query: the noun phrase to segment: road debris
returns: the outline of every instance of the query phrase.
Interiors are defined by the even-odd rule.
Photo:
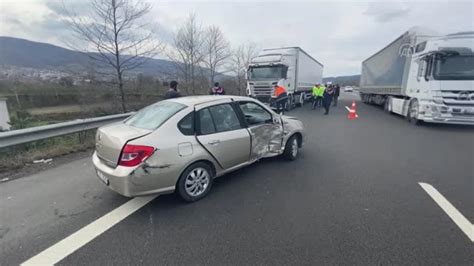
[[[45,159],[35,160],[33,162],[34,164],[45,163],[49,163],[54,159],[50,158],[49,159]]]

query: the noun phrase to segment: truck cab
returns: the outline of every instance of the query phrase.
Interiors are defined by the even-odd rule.
[[[256,58],[252,59],[247,71],[247,91],[248,95],[257,99],[265,103],[269,103],[270,101],[273,90],[273,85],[277,84],[278,85],[286,88],[289,93],[295,85],[294,74],[293,76],[295,65],[293,61],[294,57],[295,56],[278,53],[267,52],[263,51]]]
[[[259,53],[257,57],[253,58],[250,63],[247,70],[247,95],[265,103],[270,103],[273,92],[273,86],[278,85],[285,88],[288,94],[287,110],[297,105],[302,105],[311,95],[311,88],[317,83],[321,83],[323,70],[323,65],[299,47],[286,47],[282,48],[265,49]]]
[[[406,95],[411,99],[406,105],[406,115],[411,119],[432,122],[474,124],[474,32],[466,32],[447,35],[442,37],[433,38],[417,43],[414,49],[411,61],[411,66],[406,89]]]

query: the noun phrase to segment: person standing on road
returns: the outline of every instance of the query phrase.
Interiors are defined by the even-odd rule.
[[[333,85],[329,85],[324,92],[324,96],[323,103],[325,110],[325,115],[328,115],[332,99],[335,92],[334,86]]]
[[[316,99],[316,103],[317,107],[323,107],[323,98],[326,88],[324,85],[320,85],[318,88],[318,94]]]
[[[312,103],[312,108],[313,110],[317,107],[319,94],[320,86],[319,82],[318,84],[317,82],[314,87],[312,89],[312,98],[313,96]]]
[[[219,86],[219,82],[217,82],[215,83],[213,88],[211,88],[210,95],[225,95],[225,91],[224,88]]]
[[[287,101],[287,91],[284,87],[276,85],[275,83],[273,91],[272,98],[271,100],[276,104],[276,108],[278,113],[283,114],[283,112],[285,108],[285,104]]]
[[[170,82],[170,87],[166,94],[164,98],[167,99],[176,98],[181,97],[181,96],[177,89],[178,83],[178,82],[173,80],[173,81]]]
[[[340,95],[340,88],[339,84],[335,84],[334,91],[333,102],[333,106],[337,106],[338,98]]]

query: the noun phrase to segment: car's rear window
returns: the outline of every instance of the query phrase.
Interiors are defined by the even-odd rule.
[[[124,123],[131,126],[144,129],[153,130],[159,127],[167,120],[172,117],[172,116],[186,107],[185,105],[179,103],[168,101],[162,101],[155,104],[149,106],[139,111],[134,115],[125,121]]]

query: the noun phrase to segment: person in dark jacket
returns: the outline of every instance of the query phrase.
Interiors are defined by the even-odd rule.
[[[325,115],[328,115],[332,99],[334,95],[335,91],[334,87],[333,85],[329,85],[324,92],[323,99],[323,103],[325,110]]]
[[[210,93],[210,95],[225,95],[225,91],[224,88],[219,86],[219,82],[217,82],[215,83],[213,88],[211,88]]]
[[[174,98],[181,97],[181,96],[177,89],[178,83],[178,82],[173,80],[173,81],[170,82],[170,87],[168,91],[167,91],[165,95],[165,99],[169,99]]]
[[[339,84],[336,84],[335,87],[333,99],[333,106],[337,106],[338,98],[340,95],[340,88]]]

